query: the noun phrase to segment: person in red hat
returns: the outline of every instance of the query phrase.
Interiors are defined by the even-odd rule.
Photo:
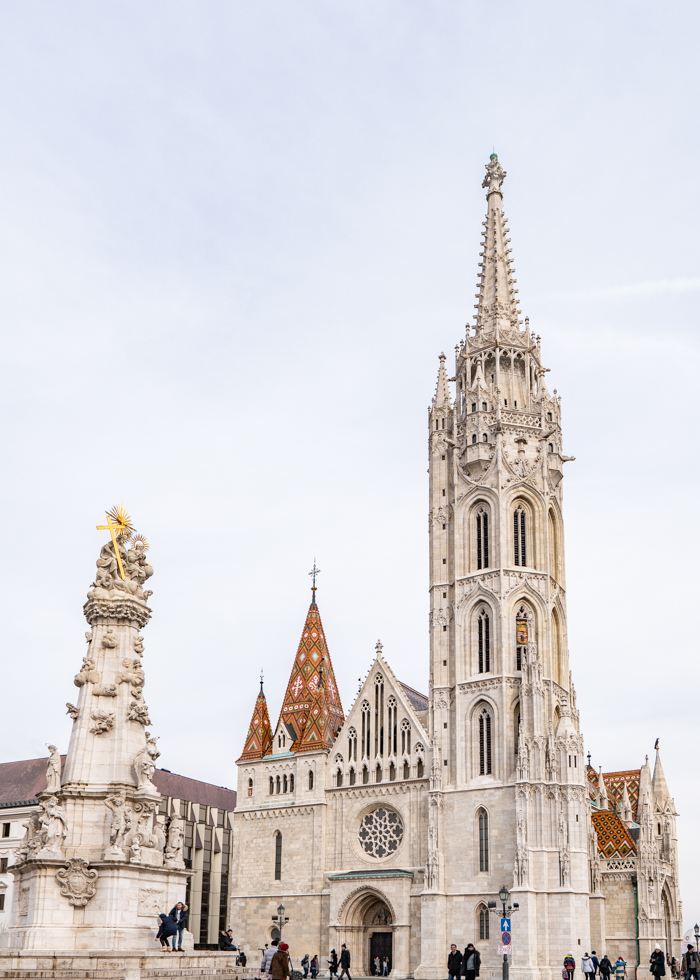
[[[290,975],[290,965],[288,953],[289,945],[280,941],[277,952],[273,955],[270,967],[270,973],[273,980],[286,980]]]

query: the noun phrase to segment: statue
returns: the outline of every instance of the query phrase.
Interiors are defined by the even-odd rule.
[[[494,151],[491,156],[489,164],[485,165],[486,175],[482,183],[482,188],[488,188],[488,193],[495,191],[500,192],[502,183],[506,176],[506,172],[501,166]]]
[[[100,674],[95,668],[95,659],[85,656],[80,671],[74,678],[74,683],[76,687],[81,687],[87,683],[98,684],[100,681]]]
[[[148,712],[148,708],[145,703],[134,700],[130,704],[126,719],[135,721],[145,726],[152,724]]]
[[[131,842],[129,858],[130,863],[139,863],[141,858],[141,849],[140,845],[141,841],[140,835],[136,834]]]
[[[42,845],[40,816],[40,812],[33,812],[23,824],[25,828],[25,834],[22,842],[15,852],[15,863],[19,864],[24,861],[33,859]]]
[[[115,721],[115,713],[106,711],[105,709],[96,709],[91,712],[91,717],[95,724],[90,728],[90,732],[95,735],[102,735],[107,733],[113,728]]]
[[[143,637],[139,634],[137,634],[134,639],[133,644],[133,648],[138,657],[142,657],[144,652],[144,642]]]
[[[131,828],[131,813],[123,797],[119,796],[105,798],[105,805],[111,814],[110,829],[110,846],[105,850],[104,859],[125,859],[125,854],[123,849],[126,837]]]
[[[42,811],[39,815],[39,820],[42,846],[41,850],[37,852],[36,857],[55,857],[62,858],[64,845],[68,830],[65,810],[61,807],[56,796],[51,796],[41,804]]]
[[[184,837],[181,818],[174,814],[171,818],[167,834],[167,841],[164,854],[165,860],[165,867],[176,869],[184,868],[184,861],[182,855],[182,844]]]
[[[431,766],[430,777],[430,791],[440,791],[442,782],[442,768],[438,759],[434,758]]]
[[[137,788],[139,792],[150,792],[158,794],[158,790],[153,784],[151,780],[156,768],[156,761],[160,755],[159,751],[156,744],[157,738],[150,736],[150,733],[146,732],[146,743],[144,747],[136,756],[133,764],[136,772],[137,784]]]
[[[110,649],[116,648],[118,641],[117,636],[115,635],[112,627],[108,627],[102,637],[101,644],[104,647]]]
[[[67,709],[66,714],[68,714],[74,722],[78,718],[79,714],[79,709],[71,703],[66,703],[66,707]]]
[[[137,659],[126,658],[122,662],[122,666],[127,669],[118,672],[116,680],[117,684],[128,683],[133,687],[137,689],[142,689],[145,685],[145,672],[143,671],[141,661]]]
[[[48,745],[49,753],[49,757],[47,763],[47,781],[46,792],[53,795],[60,792],[61,786],[61,757],[55,745]]]

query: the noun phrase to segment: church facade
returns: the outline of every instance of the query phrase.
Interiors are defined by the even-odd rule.
[[[369,975],[375,956],[388,956],[394,977],[443,978],[449,944],[475,942],[482,954],[482,976],[500,976],[500,920],[490,907],[504,884],[514,909],[511,970],[520,977],[560,977],[563,956],[598,949],[645,965],[656,940],[679,958],[681,933],[674,810],[658,757],[653,779],[648,765],[625,773],[596,773],[586,761],[568,655],[562,491],[564,467],[560,397],[547,389],[539,339],[520,318],[508,230],[502,207],[504,171],[494,153],[483,183],[487,196],[475,321],[457,347],[451,379],[441,354],[435,395],[429,413],[430,649],[428,697],[399,682],[380,643],[364,685],[346,716],[342,705],[314,591],[278,721],[273,728],[261,687],[241,758],[233,835],[231,919],[243,945],[252,949],[271,939],[276,907],[283,902],[294,952],[326,955],[346,943],[357,975]]]

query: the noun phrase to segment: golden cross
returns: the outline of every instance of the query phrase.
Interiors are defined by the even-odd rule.
[[[120,575],[123,581],[125,579],[125,575],[121,559],[116,535],[115,531],[127,530],[129,526],[119,523],[113,523],[110,517],[109,513],[106,513],[107,524],[102,526],[95,526],[99,530],[109,530],[111,535]]]

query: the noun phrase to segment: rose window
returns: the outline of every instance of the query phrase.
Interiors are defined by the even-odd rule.
[[[404,831],[403,823],[399,814],[395,811],[386,807],[378,806],[365,815],[360,825],[358,836],[360,844],[366,853],[372,857],[383,858],[397,851],[403,837]]]

